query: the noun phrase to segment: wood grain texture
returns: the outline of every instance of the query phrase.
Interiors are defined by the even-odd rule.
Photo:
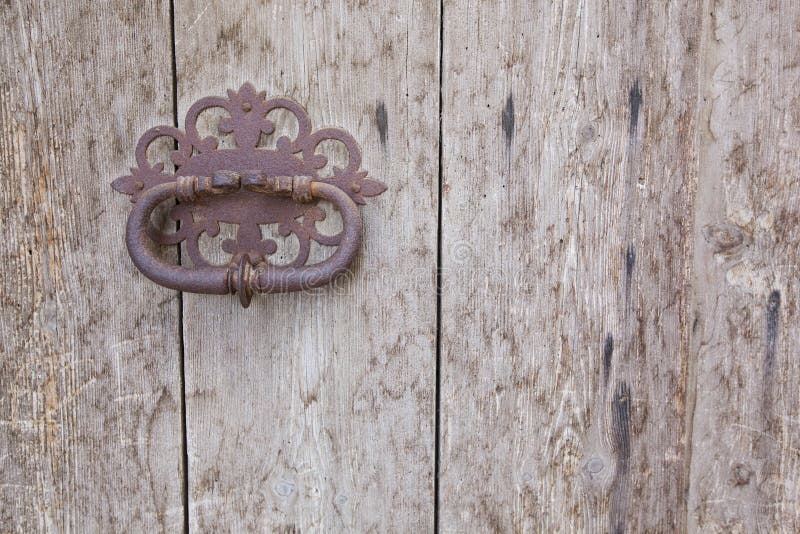
[[[199,531],[431,531],[433,524],[437,170],[438,109],[438,7],[435,3],[406,1],[376,6],[361,2],[200,2],[176,1],[176,44],[181,116],[197,98],[237,88],[247,80],[269,95],[285,94],[306,105],[314,126],[333,125],[349,130],[362,146],[363,168],[388,185],[389,190],[363,207],[364,243],[351,273],[334,285],[308,294],[255,296],[250,309],[241,310],[237,298],[184,295],[190,528]]]
[[[140,133],[155,121],[171,121],[169,8],[162,2],[94,2],[12,1],[0,3],[0,218],[4,232],[0,247],[2,309],[0,323],[0,532],[177,531],[183,523],[181,496],[181,431],[177,294],[154,286],[137,273],[125,251],[123,236],[129,201],[111,190],[110,182],[133,164],[133,148]]]
[[[183,529],[180,358],[184,339],[189,473],[188,514],[191,531],[433,531],[434,521],[440,16],[443,29],[441,374],[439,527],[442,532],[800,532],[800,274],[800,9],[796,2],[712,0],[582,2],[445,0],[442,14],[436,2],[175,0],[175,42],[171,42],[169,2],[0,1],[0,266],[0,532],[174,532]],[[363,146],[363,167],[390,188],[363,207],[364,245],[351,273],[328,287],[305,294],[257,296],[245,311],[235,298],[183,294],[157,287],[135,270],[122,243],[129,203],[109,186],[134,163],[133,148],[142,131],[173,120],[171,52],[175,45],[180,119],[194,100],[251,82],[269,95],[287,94],[307,106],[314,126],[341,126]],[[276,113],[280,133],[293,133],[293,121]],[[212,134],[220,115],[207,113],[200,123]],[[342,150],[328,144],[320,150],[342,164]],[[152,158],[166,158],[169,145],[153,148]],[[279,240],[285,260],[295,245]],[[324,227],[336,230],[335,212]]]
[[[800,285],[800,96],[800,4],[791,1],[751,2],[706,2],[702,43],[701,111],[697,135],[700,142],[698,186],[695,225],[696,254],[694,260],[697,301],[696,319],[697,391],[693,434],[688,528],[693,531],[734,532],[800,532],[800,327],[797,296]]]
[[[446,2],[444,8],[443,95],[442,348],[440,517],[442,532],[590,531],[595,532],[680,531],[685,523],[689,428],[686,403],[691,391],[689,318],[693,203],[696,175],[697,60],[702,6],[695,2],[648,3],[636,2]]]

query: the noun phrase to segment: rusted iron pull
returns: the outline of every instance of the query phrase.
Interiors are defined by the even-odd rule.
[[[167,126],[151,129],[142,136],[136,150],[138,167],[112,183],[115,190],[131,195],[134,205],[127,222],[126,243],[133,262],[142,273],[161,286],[183,291],[212,294],[238,293],[241,304],[247,308],[253,294],[295,291],[322,286],[346,270],[359,250],[362,234],[362,224],[357,204],[364,204],[364,197],[380,194],[387,188],[360,170],[360,152],[353,138],[343,130],[328,128],[312,132],[307,114],[297,103],[285,98],[264,99],[264,93],[257,93],[246,83],[238,92],[228,91],[228,98],[207,97],[194,104],[187,113],[185,133]],[[211,107],[220,107],[229,112],[231,118],[220,121],[220,131],[234,134],[237,148],[218,150],[216,137],[199,138],[195,123],[200,112]],[[236,239],[222,241],[222,249],[233,256],[227,265],[211,265],[200,253],[198,239],[204,233],[214,238],[220,231],[220,221],[238,225]],[[298,122],[298,136],[293,140],[285,136],[278,139],[276,150],[258,147],[261,134],[272,134],[275,126],[265,116],[277,107],[292,111]],[[294,234],[300,243],[298,255],[291,264],[278,266],[268,262],[278,247],[273,240],[262,238],[259,224],[279,223],[279,233],[285,237]],[[335,168],[332,176],[321,177],[318,172],[327,162],[325,157],[315,153],[316,147],[325,139],[339,140],[348,149],[349,157],[347,168]],[[178,148],[170,155],[177,169],[173,174],[163,173],[163,164],[151,165],[146,159],[146,149],[152,141],[165,135],[178,141]],[[165,263],[151,250],[150,241],[165,245],[185,242],[192,266]],[[329,200],[342,216],[343,228],[338,235],[324,235],[317,231],[315,224],[326,217],[324,211],[316,205],[319,200]],[[179,201],[170,211],[170,216],[181,224],[177,232],[165,233],[151,224],[151,214],[158,205],[173,198]],[[306,265],[312,240],[324,245],[337,247],[333,255],[318,263]]]

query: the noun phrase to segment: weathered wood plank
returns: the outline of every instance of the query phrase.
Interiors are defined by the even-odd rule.
[[[240,309],[237,298],[184,295],[188,443],[191,528],[203,531],[267,529],[338,531],[430,531],[433,525],[436,222],[437,206],[438,7],[435,3],[406,1],[376,7],[362,2],[275,2],[260,6],[247,2],[176,2],[176,44],[181,114],[199,97],[221,93],[249,81],[269,95],[287,94],[307,106],[314,126],[335,125],[349,130],[363,147],[363,167],[390,187],[361,210],[366,229],[361,254],[347,280],[312,294],[257,296],[248,310]]]
[[[685,518],[688,361],[689,351],[687,271],[691,266],[697,88],[697,54],[701,5],[691,2],[473,2],[447,1],[444,8],[442,389],[441,396],[441,531],[672,531],[681,529]]]
[[[800,328],[796,298],[800,287],[800,95],[800,4],[787,0],[768,2],[707,2],[704,12],[702,59],[699,171],[695,224],[696,254],[694,262],[697,298],[696,341],[698,382],[693,435],[688,527],[693,531],[736,532],[799,532],[800,528]]]
[[[0,246],[2,308],[0,321],[0,530],[24,532],[177,531],[184,521],[181,497],[181,431],[177,294],[156,287],[137,273],[124,250],[123,232],[129,203],[109,185],[133,163],[133,149],[140,133],[155,122],[172,122],[169,10],[165,2],[94,2],[13,1],[0,3],[0,218],[4,230]]]

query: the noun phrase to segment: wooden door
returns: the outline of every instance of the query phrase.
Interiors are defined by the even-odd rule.
[[[641,531],[800,532],[800,329],[797,306],[800,229],[800,8],[791,0],[675,2],[386,2],[110,1],[11,0],[0,4],[0,187],[2,295],[0,342],[0,532],[300,531],[457,532]],[[186,112],[197,98],[236,89],[247,81],[270,95],[288,95],[306,106],[315,125],[341,125],[362,144],[363,167],[390,187],[360,211],[366,229],[360,254],[347,276],[321,291],[259,296],[244,310],[235,298],[174,292],[151,283],[131,264],[122,239],[130,203],[109,186],[132,165],[135,142],[146,129],[159,124],[183,126]],[[153,146],[149,156],[166,161],[171,144]],[[165,248],[167,261],[186,262],[180,250]],[[203,126],[214,133],[219,116],[211,114]]]

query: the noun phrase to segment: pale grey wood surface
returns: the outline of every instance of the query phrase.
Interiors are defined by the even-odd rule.
[[[350,274],[333,286],[306,294],[256,296],[250,308],[242,310],[236,297],[184,296],[190,528],[194,530],[377,531],[429,531],[433,529],[435,352],[436,300],[435,290],[438,145],[438,5],[408,1],[377,6],[347,2],[274,2],[263,7],[247,2],[198,2],[176,1],[176,49],[180,117],[196,99],[250,82],[269,95],[287,94],[307,106],[314,126],[332,125],[348,129],[362,146],[363,168],[388,185],[389,190],[360,209],[365,226],[363,248]]]
[[[448,532],[799,532],[800,517],[800,330],[797,313],[800,184],[800,7],[790,0],[669,2],[445,2],[442,15],[437,2],[268,2],[175,0],[174,44],[168,3],[12,2],[0,3],[0,265],[0,532],[300,531],[411,532]],[[256,296],[246,311],[235,298],[177,294],[149,283],[131,264],[122,242],[129,201],[109,188],[134,163],[133,146],[147,127],[179,121],[196,98],[238,88],[245,80],[271,95],[287,94],[307,106],[315,126],[341,126],[363,146],[363,167],[390,188],[361,209],[366,231],[359,259],[345,279],[311,294]],[[183,472],[181,362],[184,358],[188,473]],[[440,432],[436,436],[437,312],[440,318]],[[437,260],[437,217],[441,202],[441,265]],[[444,45],[440,133],[440,30]],[[212,133],[219,115],[207,114],[202,125]],[[441,269],[441,310],[437,310],[437,264]],[[292,133],[292,122],[274,115],[282,131]],[[151,154],[163,159],[167,144]]]
[[[752,4],[707,2],[642,3],[444,2],[442,314],[440,513],[442,532],[481,531],[798,531],[798,482],[796,255],[798,186],[796,84],[798,13],[789,3]]]
[[[702,66],[700,80],[701,113],[698,118],[699,166],[695,222],[694,293],[696,297],[697,336],[691,351],[696,362],[697,389],[691,451],[691,483],[688,497],[689,529],[720,532],[800,532],[800,328],[797,305],[800,259],[800,55],[800,4],[791,1],[747,3],[725,1],[709,6],[702,33]]]
[[[498,531],[606,530],[678,530],[684,518],[685,404],[688,350],[685,289],[694,174],[692,133],[697,93],[695,59],[684,50],[696,46],[699,10],[677,2],[670,9],[631,2],[600,6],[595,4],[506,2],[500,5],[485,3],[462,17],[449,16],[464,4],[446,4],[444,22],[443,203],[442,392],[441,514],[443,531],[458,532],[469,526]]]
[[[156,120],[172,122],[169,8],[162,2],[95,2],[12,1],[0,3],[0,219],[3,231],[0,248],[2,310],[0,320],[0,532],[148,532],[181,530],[183,524],[179,352],[177,294],[157,287],[136,272],[125,251],[123,235],[129,200],[111,190],[110,181],[134,164],[133,151],[138,136]]]

